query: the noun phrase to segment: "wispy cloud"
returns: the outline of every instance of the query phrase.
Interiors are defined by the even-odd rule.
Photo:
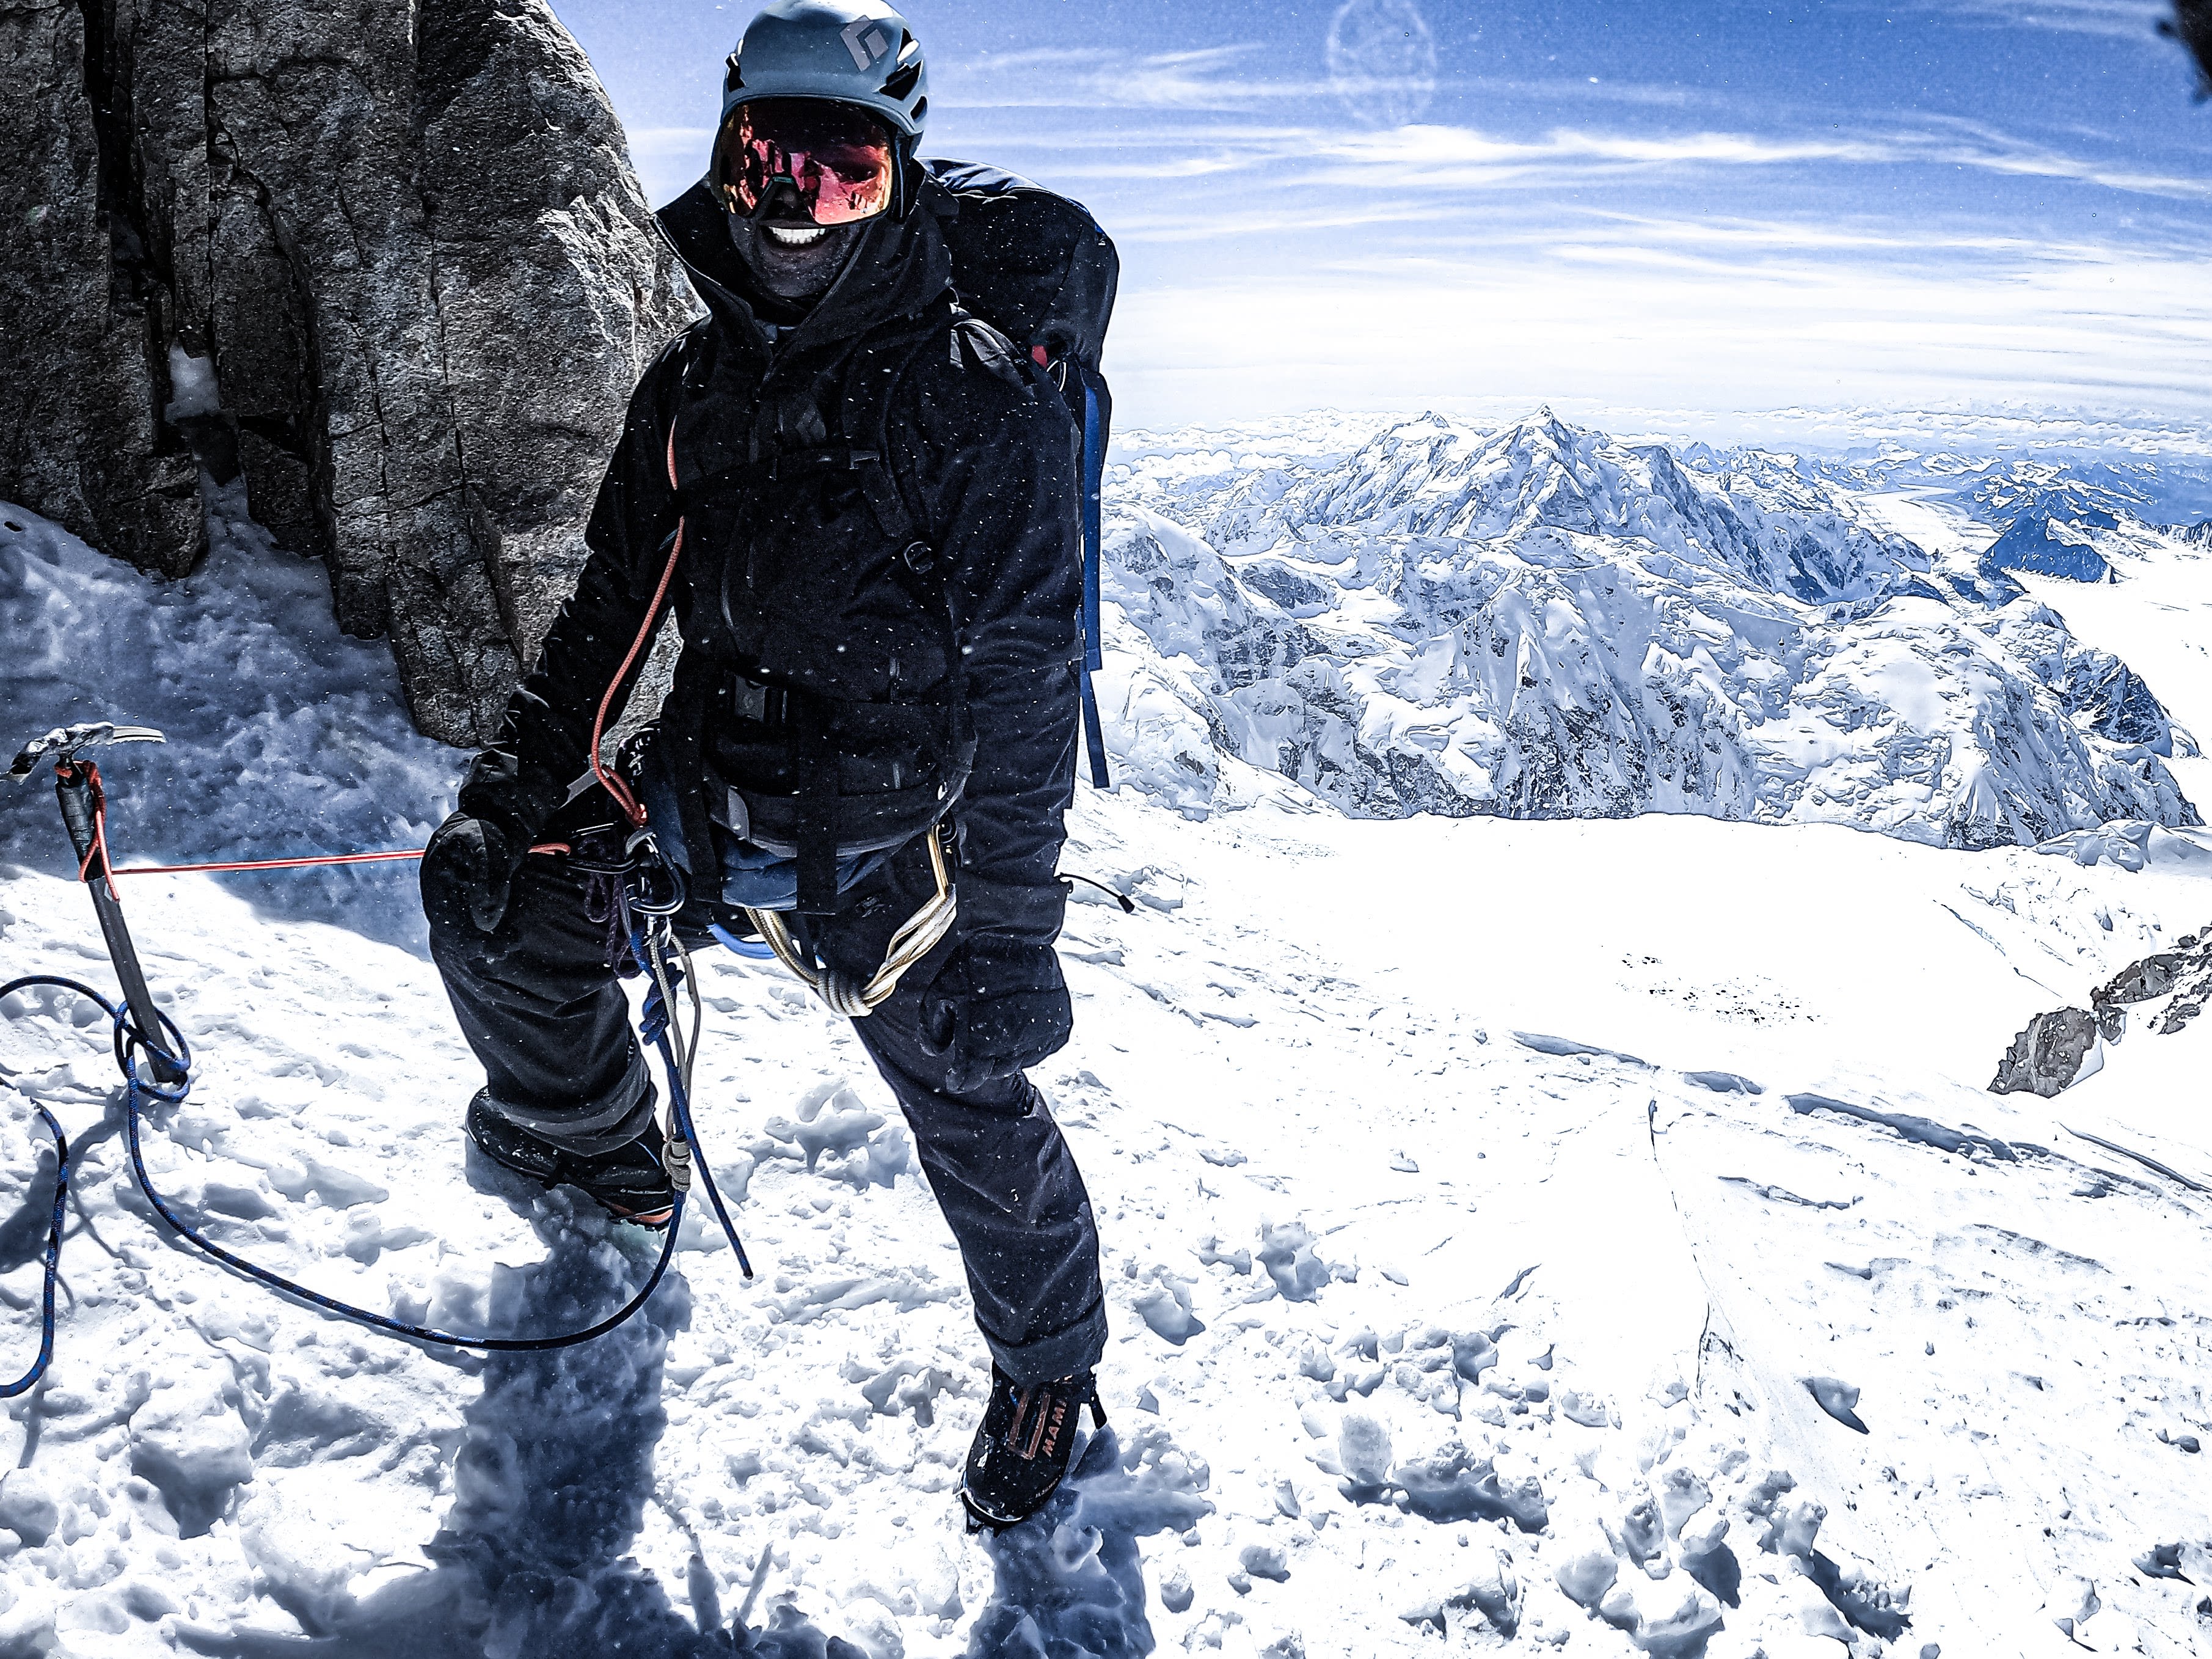
[[[2172,15],[2166,0],[1853,0],[1856,9],[1893,13],[1903,10],[1936,14],[1997,27],[2018,27],[2155,43],[2155,25],[2160,18]]]
[[[1643,131],[1559,127],[1534,137],[1508,137],[1462,126],[1424,125],[1370,133],[1311,127],[1173,129],[1102,139],[1069,132],[1057,142],[1070,157],[1059,174],[1069,180],[1166,178],[1243,170],[1285,200],[1309,204],[1346,197],[1416,199],[1433,214],[1440,198],[1661,174],[1695,175],[1717,170],[1795,171],[1834,186],[1847,169],[1944,168],[2094,186],[2124,193],[2191,203],[2212,202],[2212,177],[2172,173],[2079,154],[1966,122],[1945,121],[1862,133],[1760,133],[1707,130]],[[1199,207],[1193,223],[1220,223],[1218,201]]]
[[[2185,263],[2198,257],[2198,247],[2188,238],[2136,232],[2106,241],[1995,233],[1975,221],[1957,219],[1900,223],[1881,219],[1695,217],[1577,209],[1488,216],[1478,229],[1461,227],[1425,236],[1397,257],[1401,265],[1442,269],[1469,258],[1481,261],[1516,249],[1535,258],[1631,268],[1642,262],[1726,277],[1756,271],[1781,278],[1844,263],[1859,268],[1934,274],[1970,281],[2045,267],[2075,266],[2106,270],[2126,262]]]
[[[1406,92],[1550,101],[1680,108],[1730,101],[1711,89],[1607,77],[1530,77],[1489,75],[1399,80],[1381,76],[1345,81],[1310,75],[1284,75],[1263,43],[1255,40],[1174,52],[1150,54],[1102,48],[1037,48],[984,56],[939,67],[937,101],[941,107],[963,109],[1068,107],[1237,112],[1289,105],[1317,105],[1340,109]]]
[[[1136,287],[1125,302],[1113,364],[1118,400],[1133,424],[1237,418],[1284,407],[1378,408],[1490,399],[1513,405],[1575,397],[1608,406],[1665,406],[1692,388],[1707,408],[1753,410],[1857,403],[1905,408],[2009,401],[2025,407],[2130,409],[2172,419],[2201,418],[2203,385],[2212,379],[2212,298],[2196,260],[2079,257],[2069,262],[1995,261],[1976,271],[1899,269],[1885,261],[1842,258],[1757,264],[1687,256],[1620,260],[1592,246],[1579,258],[1533,258],[1519,247],[1386,271],[1351,258],[1284,278]]]
[[[2197,201],[2212,200],[2212,179],[2162,173],[2078,156],[1982,126],[1947,122],[1920,130],[1899,129],[1850,137],[1767,135],[1706,131],[1650,134],[1557,129],[1534,140],[1504,139],[1465,128],[1421,127],[1360,135],[1331,135],[1316,143],[1312,153],[1318,161],[1358,168],[1392,168],[1403,185],[1480,186],[1504,174],[1533,167],[1583,163],[1632,168],[1741,167],[1767,168],[1806,164],[1884,166],[1936,164],[2084,182],[2124,192]]]
[[[1267,69],[1266,43],[1255,40],[1170,52],[1151,53],[1103,50],[1046,50],[995,54],[945,66],[937,76],[937,99],[942,107],[964,109],[1065,108],[1122,108],[1130,110],[1238,112],[1269,107],[1334,101],[1340,88],[1329,80],[1252,71]],[[1413,83],[1372,80],[1360,82],[1359,89],[1370,95],[1409,88]]]

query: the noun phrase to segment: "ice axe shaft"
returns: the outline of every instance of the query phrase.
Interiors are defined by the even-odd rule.
[[[183,1080],[185,1072],[159,1052],[163,1041],[163,1028],[112,884],[100,830],[100,802],[96,772],[88,764],[66,759],[56,768],[56,791],[64,820],[76,851],[132,1021],[148,1046],[155,1081],[167,1087]]]

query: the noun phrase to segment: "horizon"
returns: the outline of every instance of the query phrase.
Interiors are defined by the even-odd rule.
[[[1116,422],[1115,447],[1140,439],[1160,442],[1217,434],[1225,441],[1256,442],[1289,436],[1301,424],[1341,423],[1374,432],[1430,418],[1446,418],[1487,434],[1551,418],[1566,426],[1626,444],[1753,451],[1784,460],[1793,454],[1848,460],[1943,456],[1971,462],[1977,470],[2012,461],[2039,461],[2059,467],[2166,466],[2172,479],[2197,479],[2212,513],[2212,431],[2156,422],[2079,421],[1991,414],[1944,416],[1924,412],[1858,409],[1749,412],[1748,421],[1784,413],[1802,423],[1802,433],[1784,442],[1691,430],[1699,420],[1681,412],[1617,406],[1570,410],[1564,403],[1540,402],[1508,412],[1480,415],[1419,404],[1359,409],[1322,406],[1240,419],[1198,420],[1164,426]]]
[[[1279,417],[1324,406],[1364,413],[1419,408],[1493,420],[1543,404],[1578,418],[1649,416],[1646,424],[1711,442],[1849,444],[1881,428],[1993,427],[2032,445],[2036,425],[2109,430],[2114,449],[2171,455],[2212,454],[2212,109],[2192,105],[2188,58],[2154,31],[2162,0],[1826,0],[1823,5],[1351,0],[1349,4],[1112,0],[1083,7],[915,2],[904,8],[930,55],[933,108],[927,151],[988,160],[1085,200],[1121,247],[1124,284],[1107,360],[1122,422],[1152,430]],[[568,0],[556,9],[590,57],[626,127],[647,196],[662,204],[697,176],[712,136],[722,62],[751,9]]]

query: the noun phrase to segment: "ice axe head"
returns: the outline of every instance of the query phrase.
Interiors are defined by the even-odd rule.
[[[59,764],[73,759],[81,751],[117,743],[139,741],[166,742],[164,734],[154,729],[101,721],[87,723],[56,729],[26,745],[14,758],[8,775],[19,783],[27,781],[42,760],[52,756]]]

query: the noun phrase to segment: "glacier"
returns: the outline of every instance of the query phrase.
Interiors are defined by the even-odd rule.
[[[1881,508],[1900,483],[1874,470],[1753,452],[1630,443],[1540,412],[1493,430],[1435,413],[1389,423],[1359,440],[1356,424],[1312,420],[1275,438],[1198,434],[1127,439],[1108,482],[1103,709],[1127,782],[1194,816],[1278,797],[1364,816],[1621,817],[1665,811],[1760,823],[1839,823],[1957,849],[2031,844],[2120,818],[2180,827],[2201,821],[2165,762],[2196,751],[2145,682],[2115,656],[2081,643],[1990,553],[2039,535],[2103,561],[2076,526],[2093,522],[2104,540],[2160,538],[2118,490],[2078,481],[2049,462],[1953,466],[1947,486],[1988,534],[1933,550],[1895,532]]]

